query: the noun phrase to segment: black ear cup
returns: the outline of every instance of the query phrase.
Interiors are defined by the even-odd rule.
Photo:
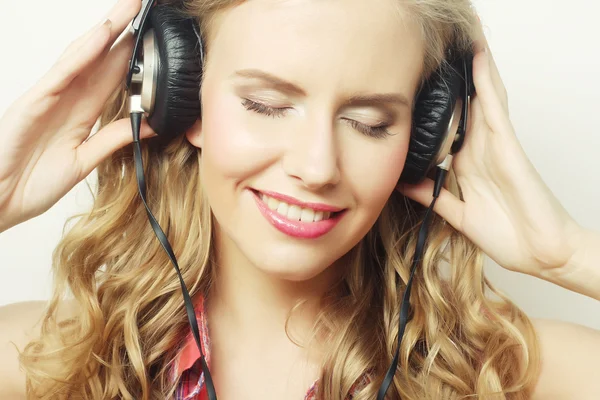
[[[433,167],[443,161],[444,157],[451,150],[457,150],[458,145],[453,146],[454,134],[458,131],[459,125],[466,123],[462,118],[463,102],[466,98],[465,93],[465,65],[469,63],[467,58],[458,58],[452,62],[443,64],[424,84],[417,97],[413,114],[413,125],[406,162],[400,178],[401,182],[414,184],[422,181]],[[456,138],[462,142],[465,136]],[[466,78],[470,78],[468,72]]]
[[[150,10],[147,35],[154,35],[156,77],[154,93],[153,112],[146,118],[149,124],[160,137],[173,138],[182,134],[192,126],[201,115],[200,88],[202,73],[201,43],[195,33],[193,20],[181,16],[172,6],[164,5],[156,5]],[[144,59],[144,65],[151,60]],[[145,37],[144,41],[152,39]]]

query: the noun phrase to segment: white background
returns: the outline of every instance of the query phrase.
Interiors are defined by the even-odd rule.
[[[600,167],[597,160],[600,147],[600,41],[599,2],[588,0],[555,1],[544,0],[476,0],[476,6],[484,24],[489,43],[509,93],[511,117],[519,138],[527,154],[547,184],[574,218],[584,226],[600,231]],[[103,19],[115,0],[82,1],[78,0],[26,1],[0,0],[0,114],[47,70],[72,40]],[[49,298],[51,254],[60,237],[63,224],[67,217],[89,207],[91,198],[83,181],[46,213],[0,234],[0,305],[14,302]],[[504,270],[490,261],[487,266],[487,272],[493,283],[503,290],[532,317],[554,318],[600,328],[600,302],[591,299],[538,279]],[[88,178],[92,182],[96,178],[93,172]]]

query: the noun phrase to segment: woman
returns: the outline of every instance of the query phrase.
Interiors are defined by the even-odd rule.
[[[399,367],[387,395],[391,399],[456,399],[475,394],[485,399],[592,399],[600,394],[596,360],[600,350],[600,333],[580,326],[531,320],[510,301],[496,292],[482,274],[483,252],[509,270],[530,274],[600,300],[600,234],[580,228],[546,188],[520,147],[508,118],[506,93],[468,0],[366,1],[186,0],[180,7],[197,19],[208,49],[201,91],[202,119],[176,140],[163,147],[145,122],[142,126],[149,206],[167,234],[193,298],[218,399],[374,399],[395,350],[398,316],[423,207],[431,202],[432,180],[414,186],[397,184],[406,159],[414,99],[421,82],[440,64],[450,43],[475,47],[473,71],[477,95],[472,99],[470,128],[448,184],[440,194],[422,263],[417,272],[411,298],[413,313],[403,337]],[[120,0],[104,22],[73,44],[36,86],[15,102],[0,121],[3,155],[0,162],[0,230],[5,230],[45,211],[95,168],[99,170],[94,208],[66,233],[54,255],[55,287],[53,297],[44,311],[29,305],[11,305],[2,310],[0,338],[6,344],[0,357],[0,397],[40,399],[116,399],[207,398],[197,354],[190,336],[177,279],[140,202],[133,163],[129,121],[123,108],[123,83],[133,43],[128,35],[109,51],[110,46],[141,8],[137,0]],[[276,229],[258,210],[267,206],[288,218],[309,218],[290,214],[294,201],[309,208],[329,207],[344,213],[335,226],[316,238],[299,238]],[[391,104],[345,104],[351,94],[389,93],[398,93],[405,100]],[[99,115],[104,128],[85,140]],[[292,82],[275,84],[257,69]],[[43,326],[24,336],[43,314]],[[500,296],[494,301],[485,296],[489,290]]]

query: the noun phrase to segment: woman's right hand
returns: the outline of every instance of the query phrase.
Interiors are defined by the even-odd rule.
[[[133,45],[132,35],[128,31],[113,47],[112,45],[139,11],[141,0],[120,0],[109,13],[107,21],[95,27],[70,45],[51,69],[29,90],[10,106],[0,120],[0,232],[45,212],[84,178],[104,159],[115,151],[133,141],[129,118],[120,119],[109,124],[87,139],[107,100],[122,84],[126,76]],[[139,137],[146,138],[156,135],[144,120]]]

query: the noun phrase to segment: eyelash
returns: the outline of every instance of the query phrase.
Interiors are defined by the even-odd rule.
[[[282,117],[288,108],[274,108],[245,98],[242,104],[247,110],[252,111],[269,116],[276,117]],[[386,129],[389,126],[382,126],[374,127],[360,123],[356,121],[347,119],[353,128],[368,136],[376,138],[381,138],[392,134]]]

